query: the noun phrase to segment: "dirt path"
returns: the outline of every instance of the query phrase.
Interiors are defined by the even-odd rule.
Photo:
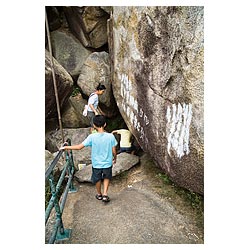
[[[63,219],[65,228],[71,228],[72,232],[70,240],[61,242],[65,244],[89,244],[94,243],[98,244],[113,243],[120,244],[124,243],[135,244],[147,244],[154,243],[158,244],[171,243],[187,243],[185,244],[203,243],[203,226],[200,220],[199,214],[184,200],[175,192],[173,187],[169,186],[164,186],[162,180],[157,177],[158,171],[147,157],[142,157],[140,164],[122,175],[113,179],[110,186],[109,193],[111,200],[109,203],[104,203],[95,199],[95,188],[92,184],[84,183],[74,183],[78,190],[76,193],[69,193],[63,215]]]

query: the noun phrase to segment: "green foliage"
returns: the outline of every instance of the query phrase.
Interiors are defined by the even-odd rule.
[[[203,202],[203,196],[200,195],[194,192],[188,192],[190,191],[186,192],[186,195],[188,199],[191,203],[192,206],[198,208],[198,210],[201,206]]]
[[[162,181],[166,184],[171,184],[172,183],[168,176],[167,175],[162,173],[158,173],[157,177],[158,176],[161,180],[162,178]]]
[[[203,196],[199,194],[177,186],[170,180],[169,176],[164,173],[158,173],[157,177],[161,179],[165,185],[170,185],[175,188],[175,193],[187,200],[188,202],[192,207],[202,211],[203,214],[204,202],[204,198]]]
[[[73,88],[73,92],[72,90],[71,96],[73,97],[79,94],[80,92],[81,94],[80,89],[77,85],[74,85]]]

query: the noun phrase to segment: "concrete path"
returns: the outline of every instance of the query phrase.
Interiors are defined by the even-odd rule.
[[[182,244],[196,244],[203,243],[203,229],[196,226],[195,216],[189,215],[185,211],[181,211],[180,206],[178,208],[166,197],[162,197],[153,190],[156,184],[153,180],[154,175],[149,176],[145,170],[142,162],[141,165],[133,170],[125,176],[112,180],[109,191],[111,201],[107,203],[100,201],[95,198],[95,186],[89,183],[84,183],[80,184],[75,182],[75,186],[78,188],[78,192],[69,194],[67,200],[63,215],[63,220],[65,228],[72,228],[72,234],[70,240],[62,242],[64,244],[89,244],[93,243],[98,244],[121,244],[125,243],[132,244],[149,244],[153,243],[158,244],[165,244],[169,243]]]

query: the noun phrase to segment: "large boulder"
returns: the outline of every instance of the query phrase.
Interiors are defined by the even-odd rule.
[[[55,95],[54,86],[52,74],[51,63],[49,51],[45,50],[45,119],[54,118],[58,116],[57,109],[57,107]],[[58,62],[55,58],[53,58],[54,70],[57,88],[58,96],[60,106],[60,110],[62,108],[67,101],[73,89],[73,79],[68,73]]]
[[[117,155],[117,160],[112,169],[112,176],[116,176],[122,173],[123,172],[128,170],[134,166],[139,163],[139,158],[138,156],[126,153],[122,153]],[[92,168],[92,164],[90,164],[88,165],[82,169],[77,171],[74,176],[78,182],[91,182]]]
[[[98,48],[104,45],[108,42],[107,29],[107,21],[109,17],[109,14],[101,8],[97,6],[87,6],[84,11],[82,16],[82,20],[84,25],[85,30],[88,34],[92,48]]]
[[[106,88],[105,95],[100,96],[99,101],[101,101],[107,105],[105,106],[110,106],[110,100],[109,96],[111,91],[110,72],[110,63],[109,54],[106,52],[92,52],[85,61],[81,69],[81,72],[77,81],[77,85],[82,89],[83,93],[87,95],[88,96],[93,92],[98,84],[99,83],[105,85]],[[108,97],[106,93],[106,92],[108,92]]]
[[[86,29],[84,29],[84,24],[82,19],[82,15],[85,9],[79,6],[65,6],[64,8],[63,6],[64,13],[66,17],[69,28],[69,29],[72,33],[81,43],[84,47],[90,47],[91,45],[89,37],[86,31]]]
[[[46,11],[48,20],[49,28],[50,32],[60,28],[61,27],[60,14],[57,8],[53,6],[46,6]]]
[[[113,71],[113,91],[119,110],[130,130],[136,138],[142,148],[151,155],[161,168],[165,170],[173,181],[179,185],[193,191],[203,194],[204,160],[204,137],[203,108],[203,74],[204,30],[203,7],[165,7],[113,7],[113,18],[109,20],[111,57],[113,61],[112,73]]]
[[[65,105],[65,109],[63,110],[62,119],[62,124],[64,128],[72,128],[89,127],[90,125],[89,119],[82,114],[84,107],[87,103],[87,100],[83,99],[81,95],[82,94],[79,94],[75,96],[71,96],[68,101],[67,105]]]
[[[79,144],[84,141],[84,140],[90,133],[90,129],[88,128],[80,128],[76,129],[70,128],[65,128],[67,129],[63,129],[64,141],[65,141],[69,138],[71,141],[71,145]],[[55,130],[57,131],[51,131],[46,133],[45,138],[45,148],[53,153],[57,152],[59,148],[63,145],[62,135],[60,130]],[[81,150],[74,150],[73,153],[73,158],[75,167],[77,167],[80,162],[84,161],[84,163],[89,164],[91,163],[91,148],[87,147]]]
[[[84,47],[80,42],[80,41],[75,38],[71,33],[64,31],[57,30],[52,32],[51,33],[51,41],[53,53],[54,56],[57,60],[69,73],[73,78],[73,79],[77,79],[81,71],[84,62],[91,53],[91,51]]]
[[[105,85],[106,89],[104,94],[99,97],[99,105],[100,107],[107,117],[111,117],[117,115],[117,109],[115,101],[112,90],[110,75],[110,62],[109,53],[102,51],[104,52],[95,52],[89,55],[85,61],[81,70],[81,73],[77,81],[77,84],[81,89],[85,95],[89,96],[93,92],[94,92],[96,88],[99,83]]]

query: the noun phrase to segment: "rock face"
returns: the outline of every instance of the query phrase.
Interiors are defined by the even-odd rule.
[[[62,115],[62,124],[64,128],[70,128],[89,127],[90,125],[88,118],[82,115],[82,113],[84,109],[85,104],[87,104],[87,101],[82,98],[81,94],[79,94],[75,96],[71,96],[68,101],[68,105],[66,106],[64,111]]]
[[[74,79],[77,79],[81,71],[82,66],[84,62],[91,53],[91,51],[90,51],[86,48],[72,35],[63,31],[59,31],[57,30],[52,32],[51,33],[51,41],[53,53],[54,56],[57,60],[70,74]]]
[[[90,132],[90,128],[84,128],[72,129],[68,128],[63,130],[65,141],[69,138],[71,139],[71,145],[80,144],[88,136]],[[58,129],[58,131],[54,131],[46,133],[45,140],[45,146],[47,150],[53,153],[58,151],[58,150],[63,143],[62,140],[61,133]],[[73,159],[75,167],[77,167],[80,162],[84,160],[84,163],[89,164],[91,163],[91,147],[87,147],[81,150],[74,150],[73,153]]]
[[[109,23],[111,56],[113,63],[112,74],[114,95],[120,112],[129,128],[143,149],[151,155],[161,168],[165,170],[174,182],[181,186],[193,191],[203,194],[204,159],[203,122],[203,53],[204,49],[203,38],[204,21],[203,16],[203,7],[113,7],[113,15]]]
[[[87,35],[84,28],[84,24],[82,18],[82,14],[83,10],[81,7],[75,6],[66,6],[62,8],[66,17],[69,28],[72,33],[81,43],[84,47],[90,47],[90,40],[88,34]]]
[[[57,111],[56,100],[54,90],[54,86],[53,82],[51,66],[50,61],[50,56],[49,52],[45,49],[45,119],[55,117],[57,117]],[[58,94],[60,106],[62,108],[67,101],[72,91],[73,87],[73,82],[72,78],[68,73],[57,61],[58,60],[53,59],[54,65],[55,76],[57,85]]]
[[[107,43],[107,19],[109,18],[109,14],[105,10],[100,7],[96,6],[89,6],[85,7],[75,6],[62,7],[67,20],[70,30],[74,35],[81,43],[84,47],[99,48]]]
[[[112,90],[110,75],[110,64],[109,53],[102,51],[104,52],[95,52],[89,55],[83,65],[81,72],[77,81],[78,86],[82,89],[83,93],[88,96],[95,90],[99,83],[104,85],[106,88],[105,93],[99,97],[99,106],[105,114],[105,116],[110,117],[114,117],[117,113],[117,109],[114,98]]]
[[[110,106],[110,96],[109,96],[111,92],[110,75],[110,64],[109,55],[108,53],[103,51],[104,52],[95,52],[89,55],[84,64],[81,70],[81,74],[79,76],[77,83],[84,93],[88,96],[93,92],[99,83],[105,85],[106,88],[105,95],[100,96],[100,102],[102,99],[102,101],[106,106]],[[109,95],[107,96],[106,91]]]
[[[112,176],[114,176],[118,175],[134,166],[139,163],[139,157],[135,155],[133,155],[126,153],[121,153],[117,155],[117,159],[116,164],[113,165],[112,172]],[[78,182],[91,182],[92,168],[92,164],[89,165],[85,167],[85,168],[78,171],[74,175]]]
[[[86,32],[89,34],[89,38],[91,42],[91,46],[94,48],[98,48],[102,46],[107,43],[108,38],[107,37],[107,20],[109,17],[108,13],[106,12],[101,8],[97,6],[87,6],[83,14],[82,18]]]

